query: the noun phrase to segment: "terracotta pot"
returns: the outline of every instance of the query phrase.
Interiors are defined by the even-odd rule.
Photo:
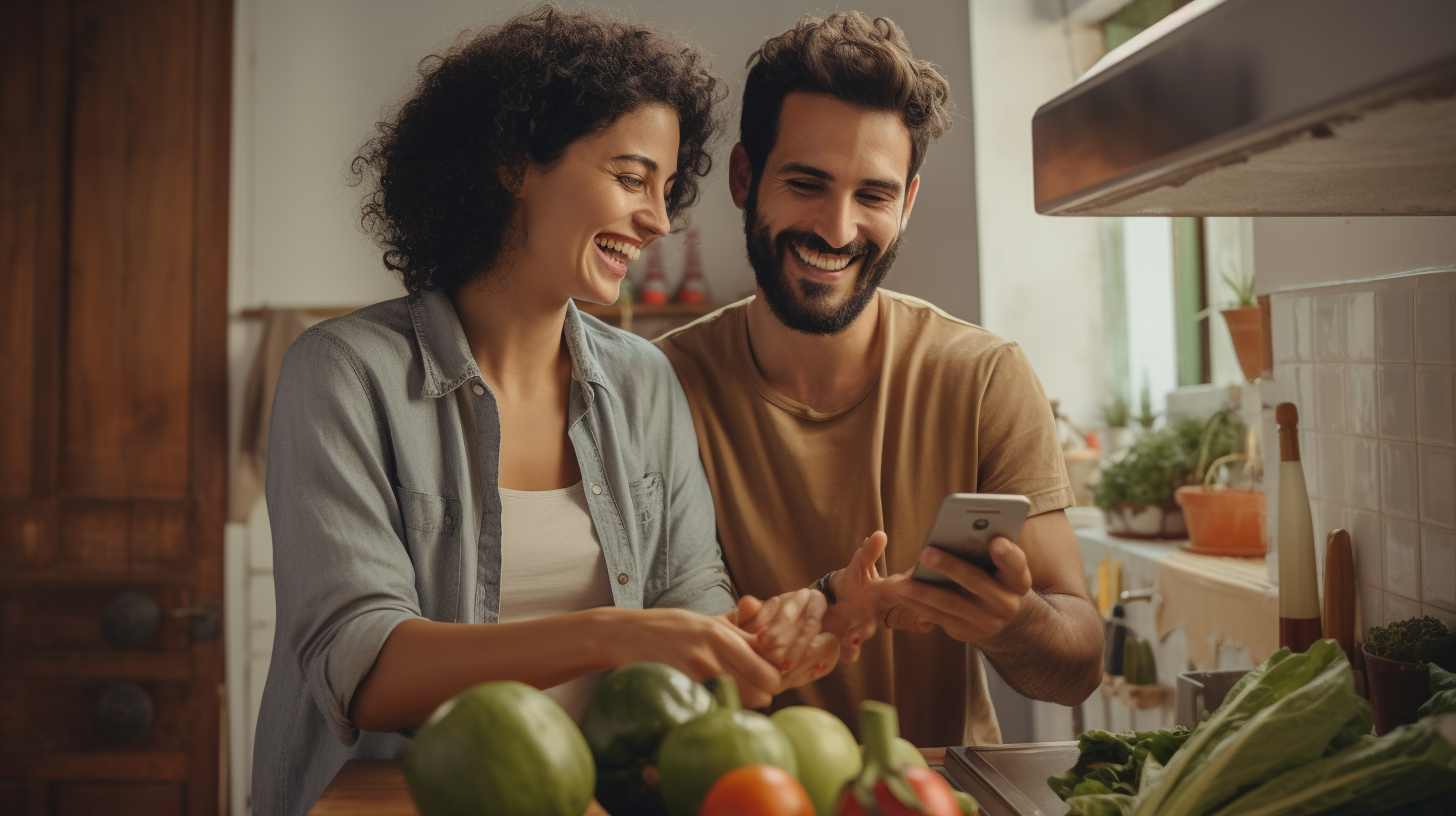
[[[1261,320],[1261,310],[1257,305],[1221,311],[1226,321],[1237,357],[1246,380],[1252,383],[1261,376],[1263,364],[1263,338]]]
[[[1153,505],[1135,509],[1127,505],[1117,506],[1106,512],[1108,532],[1115,535],[1133,538],[1182,540],[1187,533],[1182,510],[1172,502],[1164,505]]]
[[[1418,709],[1430,696],[1428,667],[1418,668],[1419,664],[1389,659],[1372,654],[1365,648],[1366,680],[1374,716],[1374,727],[1377,735],[1382,735],[1399,726],[1416,722]]]
[[[1223,550],[1242,556],[1264,554],[1267,550],[1266,501],[1264,492],[1200,486],[1184,486],[1175,491],[1175,500],[1184,512],[1190,540],[1195,547],[1208,551]]]

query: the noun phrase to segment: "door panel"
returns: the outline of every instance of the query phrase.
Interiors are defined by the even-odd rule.
[[[223,703],[220,620],[226,436],[226,228],[232,8],[220,0],[5,0],[0,10],[0,423],[0,814],[207,814],[221,812],[220,744]]]

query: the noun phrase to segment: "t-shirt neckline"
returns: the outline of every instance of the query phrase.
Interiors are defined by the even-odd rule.
[[[878,387],[883,379],[890,352],[889,336],[891,332],[887,293],[882,289],[877,292],[877,307],[880,311],[879,331],[882,339],[882,350],[881,369],[878,375],[871,379],[862,392],[842,408],[832,412],[822,412],[778,392],[766,380],[758,368],[753,356],[748,334],[747,314],[752,298],[738,312],[736,319],[736,331],[740,362],[746,377],[764,399],[787,413],[812,421],[829,421],[848,414],[861,405]]]

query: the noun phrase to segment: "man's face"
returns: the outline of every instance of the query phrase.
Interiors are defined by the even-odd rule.
[[[846,328],[862,313],[891,266],[918,187],[918,177],[906,184],[911,152],[910,133],[897,113],[867,110],[821,94],[793,93],[785,98],[779,121],[778,135],[755,189],[742,146],[734,150],[730,178],[736,203],[744,209],[749,260],[766,301],[775,316],[789,328],[812,334],[834,334]]]

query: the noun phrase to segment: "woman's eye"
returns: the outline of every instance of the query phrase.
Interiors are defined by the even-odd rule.
[[[634,176],[628,175],[620,175],[616,179],[624,186],[632,190],[640,190],[644,184],[643,180]]]

